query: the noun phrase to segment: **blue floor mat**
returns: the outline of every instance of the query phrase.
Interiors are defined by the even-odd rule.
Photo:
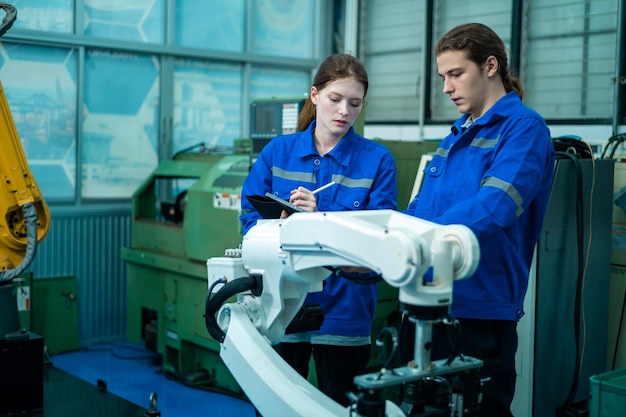
[[[161,371],[161,366],[155,363],[155,353],[129,343],[98,344],[73,352],[57,354],[50,357],[53,366],[92,384],[104,383],[108,392],[148,409],[151,393],[156,393],[157,407],[163,417],[196,416],[255,417],[254,408],[248,401],[235,397],[188,386],[178,381],[167,378]]]

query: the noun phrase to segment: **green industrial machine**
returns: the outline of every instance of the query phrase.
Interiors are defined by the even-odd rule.
[[[436,139],[432,139],[420,141],[386,140],[380,139],[374,139],[375,141],[384,145],[388,148],[393,155],[396,163],[398,198],[398,211],[406,210],[408,206],[422,156],[427,154],[434,153],[442,140]]]
[[[239,215],[242,184],[250,169],[250,148],[243,146],[228,152],[213,152],[205,150],[183,153],[170,160],[163,161],[133,195],[131,245],[122,249],[122,256],[128,267],[127,296],[127,337],[131,342],[142,344],[162,355],[164,372],[189,382],[212,384],[240,393],[239,386],[219,358],[219,344],[208,335],[203,317],[207,292],[207,277],[206,262],[209,257],[223,256],[226,249],[238,247],[241,242]]]

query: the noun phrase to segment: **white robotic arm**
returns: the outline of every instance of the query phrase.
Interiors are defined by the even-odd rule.
[[[224,334],[220,355],[244,390],[257,406],[279,404],[285,410],[285,414],[272,410],[271,415],[298,415],[305,410],[307,415],[347,415],[342,407],[322,395],[290,368],[269,346],[280,341],[288,325],[302,306],[307,293],[322,290],[322,282],[330,273],[328,266],[351,266],[366,267],[378,273],[389,284],[399,289],[400,301],[406,305],[448,311],[451,301],[453,280],[467,277],[473,273],[478,263],[479,247],[475,236],[467,227],[459,225],[443,226],[390,210],[374,211],[295,213],[286,219],[276,220],[260,220],[244,237],[240,257],[211,258],[207,263],[210,288],[217,290],[218,279],[231,282],[238,278],[256,276],[259,283],[254,296],[250,290],[238,295],[238,303],[224,305],[219,311],[217,322]],[[285,394],[276,393],[286,389],[293,393],[312,393],[310,405],[300,397],[296,403],[286,405]],[[433,279],[425,283],[424,272],[433,267]],[[310,414],[313,403],[325,410]],[[264,368],[273,377],[262,376]]]

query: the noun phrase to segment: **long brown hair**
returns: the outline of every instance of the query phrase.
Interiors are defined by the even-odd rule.
[[[364,65],[355,57],[349,54],[332,54],[325,59],[320,66],[313,80],[312,86],[316,87],[319,92],[331,82],[344,78],[351,77],[363,84],[364,88],[364,99],[368,89],[368,77]],[[307,129],[309,125],[315,118],[315,107],[309,95],[298,117],[297,131],[302,131]]]
[[[476,23],[469,23],[457,26],[449,31],[440,39],[435,48],[435,56],[438,56],[445,51],[451,50],[466,51],[469,59],[481,67],[486,61],[489,56],[494,56],[498,61],[498,72],[502,80],[504,88],[508,92],[514,89],[520,97],[523,98],[524,90],[520,79],[509,70],[505,46],[500,37],[490,28],[484,24]]]

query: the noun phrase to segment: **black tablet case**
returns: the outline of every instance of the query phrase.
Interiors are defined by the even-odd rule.
[[[256,195],[247,196],[248,200],[259,213],[266,219],[279,219],[282,211],[285,210],[289,215],[295,212],[303,212],[303,209],[295,206],[289,202],[271,193],[267,192],[264,196]]]

